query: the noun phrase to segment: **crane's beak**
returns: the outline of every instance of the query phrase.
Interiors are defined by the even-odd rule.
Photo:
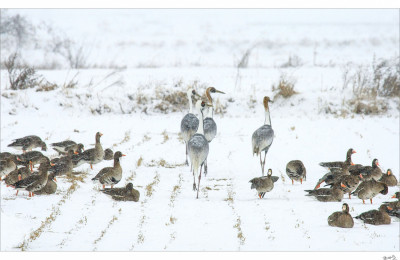
[[[217,90],[214,91],[217,93],[226,94],[224,92]]]

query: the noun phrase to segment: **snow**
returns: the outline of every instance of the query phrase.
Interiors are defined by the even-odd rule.
[[[92,49],[88,61],[106,68],[70,69],[62,58],[46,54],[43,48],[20,50],[29,64],[43,64],[47,58],[65,63],[59,70],[38,70],[49,81],[62,85],[72,79],[79,83],[73,88],[61,88],[47,92],[37,92],[33,89],[10,91],[6,70],[1,70],[1,151],[17,152],[7,147],[13,139],[33,134],[42,137],[47,144],[68,139],[83,143],[86,149],[94,147],[96,131],[103,133],[101,140],[103,147],[127,154],[120,159],[124,177],[117,186],[122,187],[131,181],[140,194],[139,202],[116,202],[98,190],[102,187],[90,181],[102,168],[111,166],[113,161],[104,161],[93,166],[82,165],[74,170],[85,172],[82,181],[58,177],[56,195],[28,197],[21,191],[17,197],[14,190],[1,184],[1,251],[233,251],[399,251],[400,220],[393,218],[390,225],[377,226],[367,225],[356,219],[353,229],[341,229],[328,226],[327,219],[330,214],[341,209],[342,202],[348,203],[352,217],[377,207],[389,199],[400,187],[390,187],[387,195],[377,194],[372,205],[354,197],[340,202],[323,203],[305,195],[325,172],[318,162],[344,160],[348,148],[354,148],[353,162],[368,165],[377,157],[383,170],[390,168],[399,180],[399,123],[398,98],[386,99],[390,110],[380,115],[335,115],[323,113],[326,104],[339,109],[350,98],[351,89],[342,89],[343,64],[370,64],[373,58],[390,58],[398,56],[398,12],[394,10],[295,10],[173,10],[7,10],[25,15],[35,23],[45,21],[77,41],[81,39]],[[185,145],[179,137],[180,123],[188,108],[165,114],[153,109],[161,100],[157,99],[141,105],[136,103],[137,94],[152,97],[158,91],[186,91],[186,87],[196,81],[200,94],[210,85],[227,94],[212,97],[226,107],[226,114],[214,113],[214,119],[218,126],[217,136],[210,144],[207,176],[202,176],[198,201],[192,188],[193,178],[189,166],[185,166]],[[259,157],[252,156],[251,136],[264,122],[262,99],[265,95],[274,96],[270,87],[277,82],[282,72],[296,78],[295,88],[298,93],[289,99],[277,98],[270,105],[271,119],[275,136],[266,158],[266,171],[269,167],[279,179],[261,201],[248,180],[261,175]],[[285,172],[286,163],[296,159],[302,160],[307,170],[307,181],[293,185]],[[235,66],[245,51],[256,42],[262,44],[251,53],[248,68],[238,71]],[[305,64],[295,68],[282,68],[280,64],[287,62],[289,55],[298,55]],[[110,63],[127,68],[120,70],[109,68]],[[43,153],[52,158],[57,153],[50,149]],[[8,50],[2,50],[2,57],[6,57]],[[312,62],[315,49],[317,61]]]

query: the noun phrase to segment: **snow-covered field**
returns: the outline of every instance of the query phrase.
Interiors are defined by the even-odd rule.
[[[327,219],[332,212],[340,210],[343,202],[348,203],[353,217],[365,211],[378,208],[381,203],[388,200],[400,187],[390,187],[387,195],[378,194],[370,205],[355,197],[338,202],[323,203],[306,196],[304,190],[314,188],[317,181],[326,171],[317,164],[322,161],[344,160],[346,151],[354,147],[353,162],[368,165],[377,157],[383,170],[390,168],[399,180],[399,98],[385,98],[389,111],[379,115],[360,115],[349,113],[346,103],[351,97],[351,89],[343,87],[343,66],[371,64],[372,60],[398,57],[399,36],[398,11],[388,10],[230,10],[7,10],[11,14],[22,13],[36,25],[44,21],[90,49],[87,59],[88,69],[70,69],[63,58],[44,49],[47,33],[38,39],[37,49],[28,46],[20,51],[25,61],[31,65],[55,62],[57,70],[38,70],[46,79],[61,86],[52,91],[38,92],[33,89],[13,91],[9,87],[7,70],[1,70],[1,151],[15,152],[6,146],[15,138],[33,134],[42,137],[47,144],[68,139],[83,143],[86,149],[93,146],[95,133],[99,131],[104,134],[101,139],[102,146],[128,155],[122,158],[123,178],[117,186],[121,187],[130,181],[141,194],[139,202],[114,202],[89,180],[102,168],[112,165],[112,161],[104,161],[93,166],[83,165],[74,170],[84,172],[81,179],[57,178],[58,189],[55,195],[28,197],[23,192],[16,196],[14,190],[1,184],[1,251],[164,251],[400,251],[400,221],[393,217],[390,225],[377,226],[367,225],[356,219],[353,229],[341,229],[328,226]],[[199,200],[192,188],[193,178],[189,167],[185,165],[185,145],[179,137],[180,121],[188,111],[179,107],[173,112],[163,113],[155,108],[162,102],[163,93],[177,93],[194,84],[202,94],[206,86],[213,86],[227,94],[214,96],[223,112],[214,115],[219,132],[210,145],[208,176],[202,178]],[[271,86],[277,83],[282,72],[296,79],[295,90],[299,93],[287,99],[278,96],[270,107],[275,138],[265,163],[279,179],[273,190],[260,200],[248,181],[261,175],[259,158],[251,156],[251,135],[264,121],[262,98],[266,95],[274,97]],[[307,181],[293,185],[285,172],[286,163],[294,159],[302,159],[307,169]],[[247,68],[238,70],[236,66],[245,51],[253,47]],[[290,56],[298,56],[303,63],[298,66],[283,66]],[[327,107],[348,112],[335,114],[325,113]],[[72,80],[78,83],[74,88],[60,87]],[[53,158],[57,153],[49,149],[43,153]],[[1,49],[2,59],[13,51]]]

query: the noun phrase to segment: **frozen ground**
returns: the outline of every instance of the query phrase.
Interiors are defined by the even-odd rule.
[[[37,92],[33,89],[15,91],[9,90],[6,71],[1,70],[1,151],[14,151],[6,147],[12,139],[35,133],[50,143],[69,138],[82,143],[88,148],[94,145],[94,135],[98,130],[104,134],[101,140],[103,147],[127,154],[122,158],[123,178],[118,186],[131,182],[141,193],[140,202],[114,202],[89,180],[101,169],[112,164],[109,160],[96,165],[92,171],[88,165],[83,165],[75,170],[84,172],[81,179],[58,178],[58,192],[54,195],[29,198],[22,192],[16,198],[15,191],[1,184],[1,251],[27,250],[32,251],[163,251],[399,251],[399,221],[393,218],[391,225],[381,226],[365,225],[357,219],[353,229],[345,230],[328,226],[327,218],[332,212],[340,210],[343,202],[348,203],[353,216],[378,207],[383,201],[387,201],[400,187],[390,187],[387,195],[377,195],[371,205],[356,198],[344,198],[342,202],[323,203],[305,195],[304,189],[312,189],[325,171],[317,164],[322,161],[344,160],[347,149],[351,147],[358,151],[353,156],[353,162],[368,165],[377,157],[384,171],[390,167],[399,179],[399,125],[398,98],[386,99],[390,109],[385,114],[373,116],[324,114],[326,106],[341,108],[352,90],[342,88],[342,65],[351,62],[359,64],[370,63],[374,54],[379,58],[390,58],[398,54],[398,26],[390,26],[396,15],[384,13],[370,18],[382,21],[372,26],[363,15],[343,15],[351,20],[335,24],[339,18],[331,14],[322,18],[328,27],[316,23],[319,18],[313,15],[309,25],[303,15],[303,24],[291,35],[291,28],[278,19],[271,42],[291,42],[281,47],[271,47],[269,56],[259,49],[250,57],[249,68],[240,70],[239,77],[234,67],[235,55],[239,58],[250,44],[237,49],[234,44],[250,37],[251,41],[265,33],[260,29],[267,18],[261,13],[251,16],[242,24],[232,16],[210,11],[207,23],[199,15],[143,14],[134,17],[122,11],[117,21],[97,11],[93,17],[79,10],[69,25],[62,22],[67,18],[59,13],[49,13],[46,20],[44,10],[19,11],[35,21],[45,20],[63,29],[77,39],[87,30],[89,38],[96,33],[95,26],[100,25],[105,35],[91,53],[90,62],[108,66],[112,60],[126,69],[116,71],[112,69],[46,70],[39,71],[47,80],[62,85],[73,78],[78,84],[73,88],[60,87],[53,91]],[[137,103],[139,95],[149,98],[160,92],[181,90],[198,80],[197,90],[203,92],[205,85],[212,85],[228,94],[216,97],[226,112],[215,115],[219,133],[210,145],[209,174],[202,178],[200,198],[196,201],[189,167],[183,165],[185,146],[179,137],[180,121],[187,110],[164,114],[154,108],[162,100],[155,98],[152,102]],[[297,78],[296,89],[299,93],[288,99],[277,98],[271,106],[271,120],[276,135],[265,164],[279,179],[273,190],[260,201],[248,180],[261,175],[259,159],[251,155],[251,134],[265,121],[261,102],[264,95],[274,96],[270,86],[277,82],[282,71]],[[294,159],[302,159],[307,169],[307,182],[292,185],[285,172],[286,163]],[[130,45],[124,49],[110,48],[120,41],[128,41],[123,33],[136,27],[135,41],[153,43],[148,45]],[[293,69],[276,66],[287,61],[287,57],[296,53],[306,63]],[[159,33],[169,26],[161,26],[164,18],[171,26],[189,21],[179,34]],[[313,64],[313,46],[309,48],[300,44],[305,36],[319,44],[317,64]],[[187,49],[181,53],[168,43],[184,41]],[[32,58],[43,63],[42,50],[31,50]],[[198,55],[193,50],[200,41],[213,49],[199,49]],[[87,17],[87,27],[73,25]],[[349,43],[327,48],[332,41]],[[190,65],[197,56],[202,58],[197,66]],[[326,29],[334,27],[343,32],[336,34]],[[164,40],[168,42],[156,50],[156,43]],[[120,31],[110,25],[111,20],[120,25]],[[188,59],[177,66],[172,65],[183,57]],[[381,39],[378,44],[367,40],[375,37]],[[158,66],[138,66],[150,61]],[[45,154],[53,157],[56,153],[50,149]],[[245,30],[250,36],[242,35]]]

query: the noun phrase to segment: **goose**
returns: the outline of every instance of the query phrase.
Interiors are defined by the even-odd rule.
[[[274,182],[275,182],[280,178],[276,176],[272,176],[272,169],[268,169],[267,176],[264,176],[251,179],[249,182],[252,183],[251,188],[252,189],[256,189],[258,193],[258,195],[260,199],[264,198],[266,192],[270,192],[274,187]]]
[[[89,149],[85,151],[80,155],[78,160],[75,165],[79,165],[83,163],[89,163],[92,170],[93,168],[93,164],[96,164],[100,162],[104,159],[104,151],[100,142],[100,139],[103,134],[99,132],[97,132],[95,136],[96,144],[95,143],[95,148]]]
[[[304,190],[309,193],[305,196],[314,196],[318,201],[325,202],[333,202],[337,201],[340,202],[343,198],[344,193],[344,189],[342,188],[348,188],[345,184],[341,183],[337,183],[331,188],[325,188],[310,190]]]
[[[343,190],[345,194],[348,193],[349,195],[349,199],[351,199],[351,194],[358,186],[360,182],[363,178],[364,177],[360,174],[359,176],[351,175],[341,175],[337,176],[333,179],[328,181],[327,179],[326,183],[328,183],[324,186],[329,186],[333,187],[336,183],[340,182],[346,185],[347,187],[348,188],[343,188]]]
[[[392,186],[396,186],[398,183],[398,181],[396,177],[392,172],[391,169],[388,169],[386,174],[382,174],[382,176],[378,181],[386,184],[391,187]]]
[[[352,154],[356,153],[355,149],[349,148],[346,154],[346,160],[343,162],[339,161],[331,162],[321,162],[319,165],[326,168],[330,169],[331,168],[345,168],[350,165],[354,165],[351,158]]]
[[[114,156],[114,155],[113,151],[109,148],[108,148],[104,150],[104,160],[113,160]]]
[[[388,206],[393,209],[391,210],[387,213],[391,216],[394,216],[398,218],[400,218],[400,192],[396,192],[392,197],[393,198],[397,198],[397,201],[385,202],[383,202],[383,206],[384,205]]]
[[[22,167],[18,169],[16,169],[7,175],[3,180],[7,186],[8,187],[14,184],[18,181],[22,180],[31,175],[31,171],[30,171],[29,167]]]
[[[372,210],[362,213],[354,218],[359,219],[368,224],[377,225],[389,224],[391,223],[391,219],[388,213],[388,210],[392,210],[393,209],[386,205],[381,205],[378,210]]]
[[[294,180],[296,181],[300,181],[302,185],[302,183],[303,179],[306,179],[306,169],[302,161],[298,160],[293,160],[289,162],[288,162],[286,166],[286,172],[289,177],[292,181],[292,185],[294,184]]]
[[[188,142],[188,153],[192,168],[194,181],[193,186],[193,190],[197,190],[197,194],[196,198],[198,199],[200,184],[202,167],[204,162],[207,158],[209,151],[209,144],[207,140],[204,135],[203,122],[203,111],[206,107],[206,103],[199,99],[196,103],[196,108],[199,112],[200,118],[199,122],[199,126],[196,133],[192,136]],[[196,183],[195,179],[198,175],[198,183],[196,189]],[[198,172],[199,169],[199,174]]]
[[[265,109],[265,118],[264,125],[259,128],[253,133],[252,138],[252,143],[253,155],[255,154],[260,156],[260,163],[262,171],[263,176],[264,174],[265,158],[268,151],[272,144],[274,136],[274,132],[272,128],[271,120],[270,115],[268,103],[273,101],[267,96],[265,96],[263,100],[263,104]],[[263,150],[264,152],[264,159],[262,162],[261,158],[261,154]]]
[[[55,193],[57,189],[57,185],[56,181],[57,181],[54,173],[50,173],[48,176],[48,179],[46,184],[42,189],[32,192],[36,195],[48,195],[53,194]]]
[[[362,200],[364,205],[366,199],[370,199],[372,205],[372,201],[373,197],[374,197],[380,193],[384,195],[388,194],[388,187],[385,183],[378,182],[374,179],[364,181],[359,185],[355,191],[350,194],[355,195]]]
[[[31,172],[33,172],[33,169],[34,165],[39,164],[40,164],[41,160],[41,159],[45,157],[41,152],[37,151],[30,151],[19,155],[17,155],[17,159],[20,163],[21,164],[25,166],[28,165],[30,166]]]
[[[353,228],[354,224],[353,218],[352,217],[349,213],[349,207],[347,203],[344,203],[342,206],[342,211],[335,212],[331,214],[328,218],[328,222],[329,226],[339,227],[344,228]]]
[[[349,169],[350,173],[354,175],[359,175],[360,173],[362,174],[364,179],[367,180],[371,180],[372,178],[376,180],[379,180],[382,176],[383,174],[379,166],[379,164],[378,159],[374,158],[372,162],[372,166],[365,166],[359,167],[355,169]]]
[[[114,155],[114,166],[112,167],[107,167],[100,170],[98,174],[93,178],[92,177],[92,181],[97,182],[103,185],[103,190],[105,187],[105,185],[111,185],[111,189],[116,184],[122,179],[122,168],[120,164],[120,158],[126,155],[122,154],[119,150]]]
[[[84,149],[84,145],[81,143],[77,144],[77,143],[71,140],[67,140],[60,142],[56,143],[52,143],[51,146],[53,146],[53,149],[60,153],[58,154],[62,154],[64,155],[68,153],[68,151],[72,149],[75,153],[76,152],[80,149]]]
[[[55,158],[58,160],[54,160],[54,158],[51,162],[55,165],[50,168],[49,171],[54,173],[56,177],[57,176],[65,175],[69,176],[72,174],[73,168],[72,155],[73,155],[78,152],[74,152],[71,148],[71,150],[69,150],[67,156],[66,156],[59,158]]]
[[[132,201],[136,202],[139,201],[140,195],[139,191],[133,188],[133,184],[132,183],[128,183],[125,188],[105,188],[104,190],[100,190],[104,193],[112,197],[112,199],[119,201]]]
[[[41,138],[35,135],[29,135],[31,136],[27,136],[13,140],[14,142],[8,145],[8,147],[12,147],[13,148],[22,150],[24,153],[28,150],[31,150],[37,147],[41,147],[42,151],[46,151],[47,149],[46,143],[42,141]]]
[[[24,179],[17,182],[13,185],[17,191],[16,195],[18,195],[18,191],[23,190],[25,190],[29,192],[29,197],[33,196],[33,192],[37,191],[41,189],[46,185],[48,178],[48,169],[52,166],[49,159],[46,157],[42,157],[40,163],[39,170],[39,174],[34,174]]]
[[[8,157],[4,160],[0,161],[0,179],[4,176],[8,175],[10,173],[16,169],[17,167],[17,166],[11,157]]]
[[[189,107],[189,113],[186,114],[181,121],[181,133],[182,137],[185,142],[186,150],[186,159],[185,164],[188,165],[188,143],[190,139],[196,132],[198,128],[199,124],[199,119],[193,114],[192,107],[192,96],[196,96],[201,97],[194,89],[190,88],[187,92],[188,101]]]

